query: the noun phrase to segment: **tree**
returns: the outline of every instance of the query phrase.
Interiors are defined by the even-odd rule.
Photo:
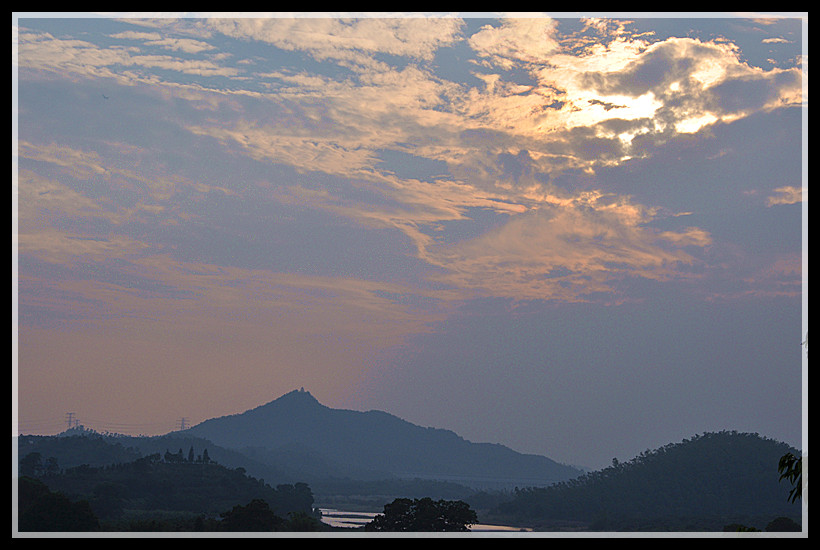
[[[274,502],[274,507],[278,510],[286,507],[292,511],[300,511],[309,514],[313,509],[314,497],[310,488],[305,482],[298,482],[292,485],[290,484],[281,484],[276,486],[276,490],[280,498],[278,502]]]
[[[189,463],[193,463],[195,460],[194,449],[192,445],[189,450],[188,457],[188,461]]]
[[[44,465],[44,469],[45,475],[53,475],[58,474],[60,470],[57,459],[54,457],[49,457],[46,461]]]
[[[18,484],[19,492],[18,504],[19,508],[18,529],[22,532],[75,532],[94,531],[99,529],[99,520],[93,513],[87,500],[73,502],[62,493],[50,491],[47,486],[38,480],[26,477],[21,477]]]
[[[778,465],[778,472],[781,474],[779,480],[787,479],[793,486],[789,493],[789,500],[792,502],[802,497],[802,456],[798,458],[791,453],[787,453],[780,458]],[[806,339],[800,344],[805,345],[807,355],[807,331],[806,333]]]
[[[766,527],[766,532],[798,532],[802,531],[801,525],[789,518],[785,517],[778,517],[770,522]]]
[[[290,512],[288,515],[288,519],[286,525],[284,526],[284,530],[295,532],[316,532],[326,530],[327,526],[317,519],[303,512]]]
[[[253,499],[248,505],[244,506],[240,505],[234,506],[232,510],[221,514],[220,530],[235,532],[265,532],[277,530],[284,522],[283,519],[275,515],[265,500],[259,499]]]
[[[54,456],[44,460],[40,452],[32,452],[20,459],[18,465],[20,476],[38,477],[57,474],[60,470],[57,459]]]
[[[94,486],[92,491],[93,497],[90,503],[92,510],[99,519],[109,519],[119,516],[123,510],[123,503],[127,496],[128,491],[127,487],[121,484],[108,481],[104,481]]]
[[[802,497],[802,457],[798,458],[791,453],[787,453],[780,458],[777,471],[781,474],[779,480],[787,479],[793,486],[789,493],[789,500],[792,502]]]
[[[19,472],[21,476],[37,477],[42,473],[43,465],[41,452],[31,452],[21,459],[19,461]]]
[[[723,532],[759,532],[760,530],[756,528],[747,526],[742,524],[733,523],[723,527]]]
[[[365,531],[441,532],[463,532],[469,530],[469,525],[477,523],[477,514],[463,501],[448,501],[444,500],[434,501],[428,497],[420,499],[397,498],[392,503],[384,505],[384,513],[375,517],[371,522],[365,525]]]

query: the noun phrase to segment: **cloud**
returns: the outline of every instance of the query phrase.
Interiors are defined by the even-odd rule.
[[[622,300],[615,287],[623,278],[643,278],[655,280],[687,279],[693,276],[687,267],[699,262],[683,248],[709,245],[711,237],[704,231],[693,227],[682,232],[656,232],[644,226],[654,216],[651,211],[620,198],[590,193],[580,199],[552,197],[540,208],[512,218],[505,224],[471,240],[430,248],[430,258],[447,271],[435,278],[485,296],[499,296],[518,300],[603,301]]]
[[[759,70],[739,62],[737,49],[732,43],[679,38],[652,41],[651,35],[626,32],[624,24],[587,19],[587,27],[597,33],[596,42],[579,47],[560,35],[554,19],[536,17],[503,19],[464,38],[462,21],[454,18],[368,18],[349,20],[322,18],[212,19],[156,23],[162,30],[213,37],[214,33],[268,43],[284,50],[306,52],[317,59],[339,63],[353,69],[353,73],[330,74],[288,69],[251,74],[252,64],[227,64],[227,57],[192,59],[161,55],[136,55],[121,43],[103,50],[86,42],[57,40],[49,36],[26,33],[20,49],[25,66],[60,71],[96,71],[97,76],[114,76],[113,65],[169,70],[190,75],[261,79],[268,92],[252,92],[237,82],[232,89],[211,89],[226,96],[251,95],[283,105],[301,118],[294,130],[295,115],[288,120],[291,128],[269,126],[275,137],[265,137],[266,125],[240,121],[236,130],[217,128],[223,138],[255,124],[249,138],[258,137],[260,144],[240,140],[257,156],[280,140],[287,159],[305,149],[306,158],[317,158],[324,171],[331,157],[346,167],[375,158],[362,148],[401,148],[411,144],[414,155],[448,161],[455,170],[485,162],[487,154],[529,152],[546,174],[573,168],[591,170],[632,158],[632,141],[639,136],[667,140],[670,132],[691,133],[721,121],[732,121],[759,111],[797,104],[802,100],[799,70]],[[481,59],[503,71],[475,70],[483,86],[447,81],[426,68],[437,50],[465,40]],[[127,77],[149,79],[179,96],[194,91],[160,77],[131,73]],[[508,81],[504,69],[526,71],[534,82],[527,85]],[[122,40],[143,39],[155,42],[160,34],[128,31],[114,35]],[[378,56],[384,54],[406,58],[395,66]],[[164,44],[183,39],[165,36]],[[469,145],[462,138],[470,134]]]
[[[20,252],[34,255],[48,262],[69,264],[76,256],[100,261],[107,257],[122,259],[154,254],[176,246],[168,238],[172,233],[192,222],[203,219],[203,208],[214,195],[237,198],[235,191],[211,182],[210,178],[192,179],[170,172],[148,150],[112,141],[94,150],[55,144],[37,145],[23,140],[19,144],[20,159],[18,201]]]
[[[277,127],[260,127],[255,123],[247,121],[237,121],[232,129],[219,126],[191,126],[187,128],[194,134],[213,137],[227,144],[232,143],[239,145],[244,153],[257,160],[291,165],[301,172],[318,171],[350,177],[355,177],[364,169],[377,163],[372,149],[353,145],[344,146],[350,140],[335,138],[331,136],[324,137],[317,135],[289,135],[281,133]]]
[[[110,35],[111,38],[125,40],[133,40],[142,41],[145,45],[152,46],[157,46],[166,49],[185,52],[186,53],[197,53],[216,49],[213,45],[197,40],[185,38],[165,38],[159,33],[155,32],[151,33],[132,31],[125,31]]]
[[[270,327],[278,326],[285,319],[297,321],[302,335],[332,333],[363,342],[388,346],[402,342],[409,335],[429,331],[429,323],[442,318],[443,309],[436,313],[437,306],[448,294],[395,283],[374,282],[361,279],[278,272],[182,261],[166,254],[148,253],[134,255],[135,246],[123,237],[116,236],[106,240],[75,240],[71,254],[46,254],[46,242],[20,248],[24,268],[20,275],[21,286],[38,292],[21,292],[20,307],[24,314],[39,303],[47,303],[59,318],[102,322],[110,318],[125,317],[154,320],[163,323],[184,323],[217,333],[229,322],[235,330],[249,329],[260,319],[267,319]],[[425,308],[415,307],[413,297],[424,300]],[[60,239],[72,241],[71,237],[61,234]]]
[[[50,164],[57,166],[67,174],[78,179],[86,179],[106,173],[107,169],[98,153],[93,151],[86,151],[70,146],[52,143],[47,145],[43,144],[36,145],[26,141],[18,141],[18,153],[20,157]]]
[[[47,33],[31,32],[21,28],[18,34],[18,55],[17,59],[20,69],[27,69],[53,72],[61,75],[72,74],[100,77],[116,75],[108,67],[121,64],[129,64],[129,54],[125,49],[114,47],[102,48],[91,42],[73,39],[59,39]]]
[[[740,61],[737,47],[732,43],[672,37],[661,41],[652,42],[643,35],[633,36],[622,33],[608,43],[571,53],[560,50],[551,55],[544,67],[533,70],[538,77],[540,87],[560,91],[564,105],[560,111],[552,113],[555,125],[591,127],[609,119],[644,120],[644,127],[632,134],[661,134],[668,129],[684,128],[691,133],[708,124],[723,120],[730,121],[761,111],[801,103],[801,82],[799,69],[773,69],[766,71],[748,65]],[[607,108],[618,105],[618,109]]]
[[[799,298],[803,292],[803,259],[799,252],[795,253],[782,252],[762,257],[751,257],[741,254],[735,247],[723,245],[721,249],[721,259],[709,265],[709,276],[712,282],[710,286],[704,289],[703,296],[705,300],[713,302],[731,302],[746,298],[769,298],[778,297]]]
[[[315,170],[359,180],[385,201],[361,202],[344,192],[281,186],[276,193],[280,201],[326,209],[366,223],[401,229],[417,245],[418,257],[445,271],[438,279],[463,289],[507,296],[583,300],[599,293],[612,293],[619,278],[634,277],[662,280],[690,278],[695,259],[686,249],[710,246],[710,233],[699,227],[657,232],[647,228],[652,211],[621,196],[607,204],[599,190],[595,200],[546,184],[563,171],[619,164],[633,155],[632,140],[637,136],[665,141],[673,133],[695,133],[709,124],[788,104],[795,83],[793,71],[758,71],[739,62],[736,48],[730,44],[675,38],[652,43],[646,35],[629,35],[621,24],[614,31],[607,25],[592,26],[599,32],[613,32],[605,46],[568,53],[554,37],[556,27],[550,19],[505,20],[497,26],[486,26],[467,39],[472,48],[501,70],[523,67],[536,78],[534,85],[515,84],[499,73],[476,73],[482,86],[445,83],[412,64],[400,70],[379,65],[358,73],[356,82],[304,74],[271,74],[289,85],[277,98],[287,110],[327,121],[321,128],[288,121],[288,127],[245,124],[231,129],[216,125],[192,130],[235,142],[256,159],[287,163],[305,172]],[[428,229],[443,221],[465,219],[468,208],[496,208],[507,204],[508,222],[473,240],[440,246]],[[428,181],[393,176],[381,170],[377,150],[406,147],[417,156],[446,161],[453,180]],[[766,90],[759,99],[731,109],[724,98],[731,95],[725,86],[738,77],[748,88],[741,91]],[[307,33],[301,47],[309,50],[313,34]],[[377,47],[351,46],[352,50],[375,51]],[[248,35],[266,36],[261,27]]]
[[[705,106],[718,116],[722,115],[726,118],[739,116],[785,106],[799,104],[802,100],[802,78],[799,70],[788,70],[772,69],[771,72],[751,71],[747,74],[727,80],[712,87],[709,91],[710,96]]]
[[[776,195],[772,196],[767,199],[767,206],[781,205],[786,204],[795,204],[803,201],[803,190],[801,187],[791,186],[785,186],[774,189]]]
[[[152,41],[157,41],[162,39],[162,34],[157,32],[124,31],[122,32],[116,33],[109,35],[112,38],[129,40]]]
[[[418,255],[453,285],[496,295],[581,300],[596,292],[611,292],[618,277],[686,278],[694,259],[686,250],[710,246],[709,231],[695,227],[672,231],[651,231],[653,209],[600,188],[563,187],[562,174],[593,174],[602,167],[615,167],[680,133],[694,135],[706,127],[802,102],[800,72],[793,69],[761,70],[742,62],[734,43],[681,38],[658,39],[649,33],[631,33],[626,22],[586,19],[583,34],[562,35],[556,20],[542,17],[503,19],[466,36],[464,22],[455,18],[283,18],[279,17],[138,22],[155,28],[150,32],[126,31],[109,36],[121,41],[105,49],[83,41],[58,39],[44,33],[21,33],[21,67],[66,73],[135,78],[121,68],[140,67],[140,78],[180,101],[176,112],[192,113],[208,107],[210,117],[179,116],[175,121],[201,143],[213,139],[232,163],[242,154],[264,165],[292,167],[298,174],[325,174],[339,179],[334,186],[311,185],[310,179],[256,183],[281,204],[324,210],[379,229],[398,229],[414,242]],[[182,220],[179,204],[174,212],[159,198],[172,198],[180,189],[213,188],[203,181],[167,180],[102,167],[101,160],[78,151],[53,149],[47,159],[80,177],[83,173],[137,182],[145,188],[138,208]],[[196,56],[226,37],[263,43],[287,52],[303,52],[322,64],[265,66],[255,74],[256,60],[228,55]],[[434,235],[441,223],[468,220],[471,208],[499,212],[505,220],[483,234],[461,242],[441,244]],[[450,81],[432,66],[441,47],[467,45],[477,57],[466,60],[477,79],[463,82]],[[435,178],[401,176],[381,162],[384,150],[447,163],[445,172]],[[178,82],[166,70],[180,75],[223,76],[233,81],[224,88]],[[127,42],[135,41],[193,55],[139,55]],[[769,204],[793,200],[783,187]],[[511,75],[525,73],[529,79],[524,85]],[[244,85],[249,77],[258,83],[253,90]],[[137,208],[117,214],[137,216]]]
[[[542,64],[548,62],[551,55],[559,49],[558,41],[553,37],[556,27],[555,20],[543,17],[531,18],[517,18],[502,19],[498,26],[486,25],[469,37],[468,42],[480,57],[487,58],[495,65],[505,69],[510,69],[521,64]]]
[[[368,57],[381,53],[421,60],[430,60],[438,48],[451,43],[458,37],[462,22],[454,18],[371,18],[353,19],[276,17],[262,19],[248,18],[230,19],[226,18],[208,19],[204,25],[208,29],[231,37],[265,42],[285,50],[306,52],[318,60],[329,59],[360,62],[366,65]]]
[[[18,60],[20,68],[24,69],[102,78],[114,78],[125,81],[141,80],[152,81],[151,77],[142,76],[126,73],[121,67],[141,67],[147,69],[162,69],[203,76],[235,76],[239,73],[238,69],[222,66],[212,61],[204,59],[187,59],[164,55],[142,54],[124,44],[103,47],[87,41],[56,38],[46,33],[33,33],[23,30],[19,33]],[[154,43],[166,48],[188,52],[200,52],[210,48],[204,43],[195,44],[190,41],[165,39]],[[126,34],[119,37],[124,40],[130,40],[136,37],[154,36],[154,34],[139,33],[138,35]]]

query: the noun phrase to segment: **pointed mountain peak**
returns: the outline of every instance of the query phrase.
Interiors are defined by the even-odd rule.
[[[290,457],[295,452],[306,460],[329,460],[343,478],[355,475],[413,477],[436,479],[459,479],[508,484],[526,481],[549,484],[581,475],[579,470],[558,464],[547,457],[521,454],[497,444],[474,444],[447,430],[424,428],[382,411],[363,412],[345,409],[335,409],[322,404],[309,392],[301,388],[289,392],[266,404],[240,414],[211,419],[191,428],[190,433],[212,441],[216,445],[237,450],[252,448],[271,457]],[[310,475],[331,475],[326,471]]]
[[[311,393],[303,388],[297,390],[293,390],[270,402],[269,405],[275,404],[279,405],[298,406],[311,406],[311,405],[324,407]]]
[[[316,400],[314,396],[308,391],[302,387],[297,390],[293,390],[287,393],[282,396],[283,397],[291,396],[297,398],[313,400]]]

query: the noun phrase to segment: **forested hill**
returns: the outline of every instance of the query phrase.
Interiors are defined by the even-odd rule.
[[[196,453],[192,447],[187,457],[182,451],[151,454],[129,462],[119,462],[97,466],[85,464],[62,469],[56,457],[45,457],[35,450],[20,459],[20,479],[35,479],[43,483],[51,491],[58,492],[74,502],[82,500],[88,501],[94,514],[101,520],[117,520],[128,510],[132,512],[182,512],[192,514],[216,515],[257,499],[264,500],[278,517],[286,517],[291,512],[313,515],[313,495],[309,486],[303,483],[270,485],[263,480],[248,476],[243,468],[229,468],[210,460],[206,449]],[[109,445],[109,454],[117,450],[117,446],[107,444],[100,438],[75,438],[66,441],[72,446],[88,447],[91,440],[100,450]]]
[[[543,525],[563,521],[576,521],[601,530],[719,530],[727,524],[737,523],[749,526],[763,525],[781,515],[800,522],[800,504],[788,501],[789,483],[780,481],[777,468],[780,457],[789,452],[799,456],[799,452],[784,443],[761,437],[757,434],[724,431],[703,434],[641,454],[626,463],[613,460],[612,466],[545,488],[529,488],[516,491],[513,499],[500,505],[496,511],[500,517],[530,525]]]

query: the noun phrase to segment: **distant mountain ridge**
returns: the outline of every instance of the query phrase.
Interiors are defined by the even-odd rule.
[[[281,462],[283,455],[327,465],[330,477],[368,478],[373,479],[388,477],[430,479],[454,481],[473,487],[506,486],[542,486],[580,476],[583,471],[542,456],[519,453],[500,444],[473,443],[448,430],[418,426],[385,412],[374,410],[365,412],[330,408],[322,404],[306,390],[294,390],[268,403],[242,413],[210,419],[176,434],[203,437],[222,447],[238,450],[261,461]]]

